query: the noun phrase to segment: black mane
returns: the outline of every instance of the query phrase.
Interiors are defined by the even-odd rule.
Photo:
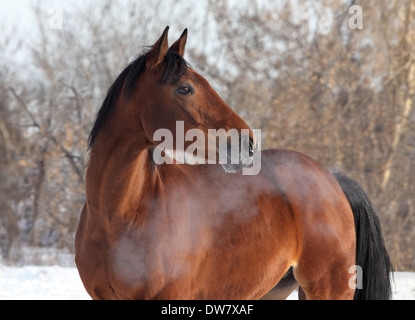
[[[145,52],[139,56],[127,66],[117,78],[109,89],[106,97],[99,111],[98,111],[96,119],[88,139],[88,148],[91,149],[100,130],[108,120],[120,97],[123,86],[124,84],[124,97],[127,101],[131,96],[136,86],[139,76],[145,67],[145,63],[148,52]],[[179,80],[182,75],[186,72],[188,66],[185,60],[178,53],[169,50],[164,59],[165,67],[162,79],[163,84],[173,83]]]

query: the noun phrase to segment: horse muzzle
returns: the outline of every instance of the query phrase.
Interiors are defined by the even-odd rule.
[[[220,148],[219,153],[220,163],[225,171],[225,172],[230,173],[236,173],[244,168],[249,166],[253,163],[258,144],[257,145],[257,140],[253,137],[245,135],[242,135],[241,139],[240,148],[228,142],[225,154]],[[223,161],[225,158],[226,162]],[[234,149],[237,148],[237,150]]]

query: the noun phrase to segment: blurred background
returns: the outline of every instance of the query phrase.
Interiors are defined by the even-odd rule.
[[[412,0],[318,1],[239,1],[130,0],[110,1],[72,0],[66,1],[0,0],[0,265],[51,265],[73,266],[74,238],[79,216],[84,200],[85,168],[88,160],[87,139],[96,113],[99,109],[109,87],[126,65],[159,37],[166,26],[170,26],[170,44],[179,37],[184,28],[190,28],[186,57],[192,67],[205,76],[226,102],[244,118],[251,127],[262,130],[262,148],[290,148],[309,155],[330,169],[340,169],[361,183],[370,196],[379,214],[387,246],[395,268],[402,271],[415,271],[415,5]],[[357,5],[360,10],[348,12],[351,5]]]

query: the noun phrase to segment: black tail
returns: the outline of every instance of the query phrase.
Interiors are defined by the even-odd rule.
[[[362,267],[363,275],[362,288],[355,291],[354,300],[387,300],[391,298],[392,292],[391,287],[390,274],[393,270],[388,253],[385,247],[380,224],[378,217],[370,200],[360,185],[352,179],[339,172],[334,173],[334,174],[345,194],[352,208],[355,223],[356,237],[356,265]]]

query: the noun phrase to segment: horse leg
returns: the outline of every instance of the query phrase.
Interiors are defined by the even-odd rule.
[[[298,292],[298,299],[301,300],[306,300],[306,295],[304,291],[301,287],[299,287]]]
[[[349,284],[353,274],[349,273],[349,268],[355,264],[354,253],[347,257],[324,257],[328,259],[319,266],[313,263],[313,264],[306,265],[299,263],[297,267],[294,270],[294,274],[300,286],[299,291],[299,300],[353,300],[355,289]]]
[[[261,300],[285,300],[298,286],[298,284],[294,277],[293,270],[294,269],[290,268],[283,277],[266,295],[261,298]]]
[[[299,287],[298,294],[299,300],[353,300],[355,290],[347,286],[340,284],[349,276],[350,278],[350,274],[340,277],[333,277],[329,276],[326,278],[320,278],[320,279],[308,282]]]

